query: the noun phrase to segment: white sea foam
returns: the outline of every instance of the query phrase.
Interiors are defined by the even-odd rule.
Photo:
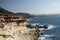
[[[40,36],[44,37],[54,37],[56,35],[51,35],[50,35],[45,34]]]
[[[43,37],[39,37],[38,40],[45,40],[47,38]]]
[[[39,23],[32,23],[34,24],[30,24],[33,26],[39,25]]]
[[[32,20],[30,19],[26,20],[28,21]]]
[[[45,30],[45,28],[41,28],[38,30]]]
[[[56,26],[52,25],[48,25],[48,28],[47,29],[43,28],[38,29],[40,30],[50,30],[56,28]],[[45,25],[40,25],[43,26]]]
[[[54,39],[44,37],[40,37],[40,38],[37,39],[39,40],[52,40]]]
[[[37,39],[42,40],[54,40],[51,38],[56,36],[52,34],[53,35],[44,34],[42,35],[40,35],[42,36]],[[46,29],[39,29],[42,30],[50,30],[56,28],[57,26],[52,25],[48,25],[48,28]]]
[[[47,30],[53,29],[57,27],[53,25],[48,25],[48,29]]]
[[[39,37],[38,40],[54,40],[52,39],[48,37],[49,38],[45,37]]]

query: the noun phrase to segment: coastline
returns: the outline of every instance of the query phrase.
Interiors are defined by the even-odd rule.
[[[39,33],[38,35],[39,32],[37,31],[40,29],[35,28],[31,28],[33,29],[26,27],[26,19],[25,18],[14,16],[16,17],[12,16],[14,17],[11,16],[7,17],[5,16],[1,17],[0,15],[0,24],[1,22],[0,29],[0,40],[38,40]],[[2,26],[1,27],[1,25],[2,25]]]

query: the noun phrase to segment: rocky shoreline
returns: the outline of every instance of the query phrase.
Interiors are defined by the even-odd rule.
[[[0,25],[1,23],[0,28],[0,40],[38,40],[38,38],[39,34],[37,33],[39,33],[37,28],[31,28],[33,29],[26,27],[26,19],[21,17],[15,16],[7,16],[9,17],[4,16],[0,16]]]

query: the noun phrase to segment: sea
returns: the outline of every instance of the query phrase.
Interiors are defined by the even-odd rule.
[[[41,36],[37,39],[40,40],[60,40],[60,16],[42,16],[40,17],[33,17],[27,20],[27,24],[37,25],[35,24],[42,25],[48,25],[48,29],[44,29],[40,30],[39,34],[41,34]]]

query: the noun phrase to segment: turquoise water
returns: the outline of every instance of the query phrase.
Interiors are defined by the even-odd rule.
[[[49,24],[48,25],[50,26],[47,28],[50,28],[46,30],[42,30],[38,33],[43,33],[43,35],[40,35],[42,36],[38,39],[41,40],[39,39],[44,40],[60,40],[60,16],[46,16],[44,17],[36,17],[32,18],[28,21],[26,21],[30,24],[34,24],[35,23],[36,24],[37,23],[41,25]]]

